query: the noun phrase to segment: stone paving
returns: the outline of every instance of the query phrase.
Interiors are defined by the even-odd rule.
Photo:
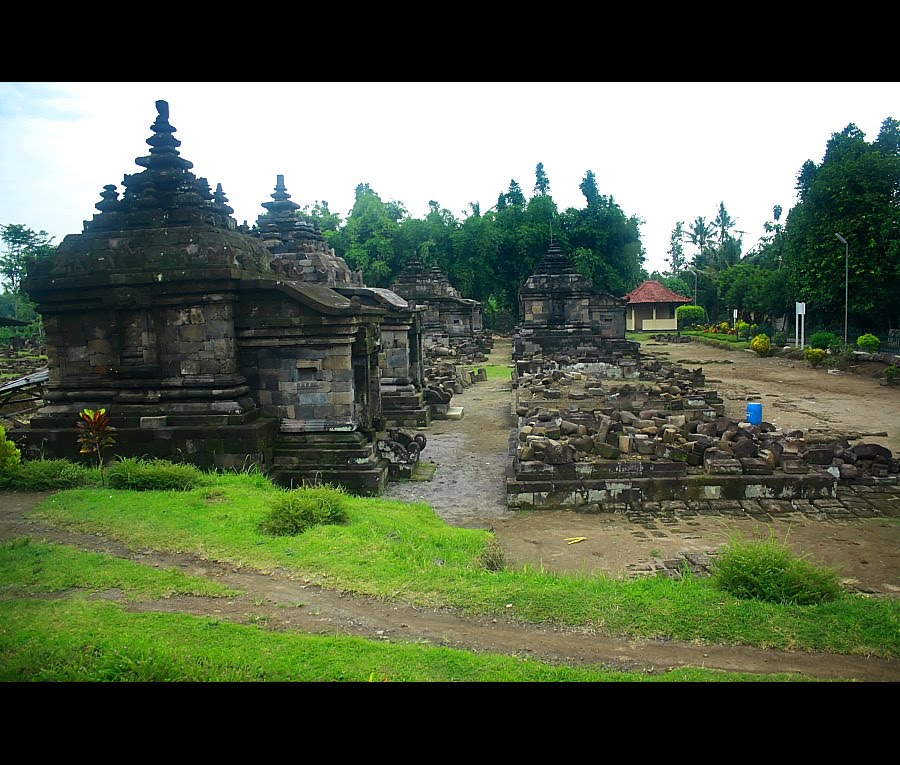
[[[869,484],[839,485],[836,498],[811,500],[740,500],[676,501],[635,503],[618,507],[604,505],[604,511],[621,513],[631,522],[642,527],[644,532],[635,532],[635,536],[645,533],[648,539],[669,537],[663,528],[676,526],[684,520],[698,515],[753,519],[762,523],[773,523],[776,518],[788,521],[793,514],[824,523],[843,523],[865,518],[900,517],[900,486],[895,481]],[[687,569],[695,576],[708,576],[715,557],[715,551],[700,552],[684,552],[670,558],[653,557],[628,566],[628,576],[632,578],[660,574],[679,579]]]

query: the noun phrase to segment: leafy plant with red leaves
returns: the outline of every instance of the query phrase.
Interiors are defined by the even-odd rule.
[[[85,409],[80,412],[80,419],[77,423],[80,433],[76,441],[81,444],[80,454],[92,454],[96,452],[101,481],[101,485],[105,487],[105,481],[103,473],[103,463],[102,450],[111,447],[115,442],[115,428],[109,424],[109,417],[104,407],[98,410]]]

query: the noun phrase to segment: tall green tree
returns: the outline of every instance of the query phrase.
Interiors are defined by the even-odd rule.
[[[317,224],[328,244],[337,250],[340,245],[340,234],[342,223],[340,215],[331,211],[328,202],[324,201],[316,201],[312,209],[307,205],[303,211],[307,216]]]
[[[505,196],[506,203],[523,209],[526,203],[526,199],[519,184],[513,179],[510,184]]]
[[[566,245],[577,269],[599,289],[620,297],[626,294],[641,283],[644,273],[642,266],[645,258],[640,236],[640,219],[626,214],[611,196],[600,194],[593,172],[587,171],[580,186],[587,202],[584,209],[568,208],[560,218],[561,237]]]
[[[693,266],[702,269],[706,268],[708,264],[708,259],[707,248],[714,235],[714,229],[712,225],[706,221],[705,216],[698,216],[689,225],[688,234],[691,244],[697,247],[698,251],[693,260]]]
[[[402,258],[395,248],[395,241],[400,230],[400,222],[407,215],[404,206],[398,202],[383,202],[378,194],[366,184],[359,184],[356,189],[356,200],[340,238],[339,243],[344,251],[340,252],[335,248],[337,253],[346,259],[350,267],[362,271],[365,283],[370,286],[387,286],[402,264]]]
[[[543,163],[539,162],[536,167],[536,180],[534,188],[534,194],[538,196],[545,196],[549,194],[550,190],[550,185],[549,180],[544,170]]]
[[[836,328],[842,325],[845,305],[845,278],[847,282],[849,325],[864,331],[883,331],[900,326],[900,125],[895,118],[886,118],[878,137],[872,144],[866,141],[864,133],[852,123],[829,139],[821,164],[805,162],[797,178],[798,204],[789,212],[785,228],[785,265],[789,272],[794,298],[808,303],[808,307],[823,324]],[[835,237],[840,233],[849,243],[849,259],[844,245]]]
[[[19,318],[20,304],[28,301],[21,288],[26,272],[27,264],[30,259],[44,257],[53,253],[56,249],[52,242],[53,238],[43,230],[36,232],[21,224],[0,225],[0,238],[5,248],[0,257],[0,273],[3,277],[5,292],[11,294],[14,318]]]
[[[768,322],[774,324],[776,318],[783,316],[790,310],[787,284],[782,274],[776,269],[747,262],[742,262],[726,269],[718,274],[716,285],[719,295],[719,300],[722,305],[738,309],[741,316],[752,323]]]
[[[686,260],[684,250],[684,242],[685,234],[683,229],[684,221],[678,221],[670,236],[670,246],[667,252],[669,257],[668,261],[671,267],[671,273],[678,278],[686,266]]]
[[[725,207],[724,202],[720,202],[719,208],[716,216],[712,223],[712,227],[718,240],[718,243],[721,247],[730,236],[732,231],[736,226],[736,221],[730,216]]]

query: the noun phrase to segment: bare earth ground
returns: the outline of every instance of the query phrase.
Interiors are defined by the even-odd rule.
[[[522,624],[507,614],[476,618],[331,592],[291,578],[283,571],[263,574],[190,557],[132,550],[101,536],[70,533],[40,526],[23,515],[47,495],[0,492],[0,540],[24,535],[111,553],[159,567],[175,566],[189,573],[208,576],[248,593],[231,599],[174,598],[131,607],[218,616],[231,620],[323,634],[351,634],[392,641],[413,641],[576,664],[593,664],[654,672],[686,665],[750,672],[793,672],[815,677],[883,681],[900,681],[900,662],[894,660],[680,643],[666,640],[631,640],[606,637],[592,632]],[[615,515],[549,511],[513,512],[506,509],[504,483],[510,422],[511,383],[505,379],[477,383],[452,400],[466,410],[462,421],[437,421],[426,431],[428,442],[421,458],[438,464],[432,481],[389,484],[387,497],[427,501],[452,526],[493,529],[503,548],[506,564],[517,569],[527,566],[553,572],[573,571],[621,576],[632,566],[653,556],[670,557],[686,551],[712,551],[736,531],[767,536],[769,529],[739,518],[696,516],[650,528]],[[739,417],[746,411],[746,396],[755,394],[764,404],[764,418],[780,426],[807,429],[823,426],[839,431],[888,432],[888,437],[868,438],[900,453],[900,388],[887,388],[865,375],[833,375],[795,362],[693,344],[644,346],[693,368],[702,365],[709,384],[725,398],[727,415]],[[890,596],[900,591],[900,526],[895,518],[817,521],[795,513],[789,521],[776,520],[773,530],[799,552],[840,568],[857,589]],[[511,345],[498,337],[490,363],[509,363]],[[585,536],[584,542],[568,545],[566,538]]]

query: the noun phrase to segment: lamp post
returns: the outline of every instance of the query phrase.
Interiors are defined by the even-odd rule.
[[[848,299],[849,291],[848,287],[849,267],[849,246],[848,241],[840,233],[835,233],[836,238],[845,244],[845,305],[844,328],[844,344],[846,347],[848,340]]]

